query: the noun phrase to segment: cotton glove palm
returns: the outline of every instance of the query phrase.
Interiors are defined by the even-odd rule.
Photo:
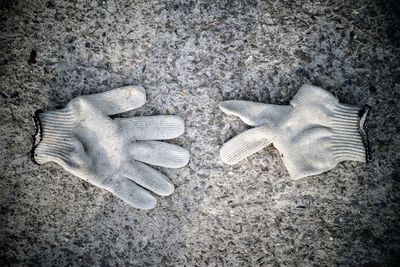
[[[309,85],[303,85],[288,106],[264,104],[247,101],[225,101],[220,103],[220,109],[227,114],[238,116],[247,124],[255,127],[240,134],[223,145],[220,151],[221,159],[228,164],[235,164],[241,160],[257,152],[272,143],[280,152],[283,161],[293,179],[298,179],[304,177],[318,174],[333,168],[340,162],[346,160],[352,160],[366,162],[368,153],[368,142],[364,126],[368,116],[369,107],[363,108],[341,104],[336,97],[321,88]]]
[[[187,150],[175,145],[153,140],[164,140],[179,137],[184,131],[184,123],[178,116],[157,116],[122,118],[111,119],[108,115],[112,115],[138,108],[144,104],[146,100],[145,90],[140,87],[127,86],[99,94],[76,97],[64,109],[36,114],[37,127],[36,142],[33,151],[33,159],[40,164],[52,161],[57,163],[70,173],[85,180],[94,185],[109,191],[129,204],[140,209],[150,209],[155,207],[156,199],[148,190],[162,196],[170,195],[174,190],[174,186],[167,177],[144,163],[171,168],[177,168],[185,166],[189,160],[189,154]]]

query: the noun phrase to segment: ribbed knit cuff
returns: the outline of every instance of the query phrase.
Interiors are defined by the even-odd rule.
[[[76,122],[76,114],[70,106],[67,108],[55,111],[42,112],[41,110],[36,111],[33,117],[35,123],[36,131],[34,136],[34,141],[31,153],[31,157],[34,162],[38,164],[43,164],[49,161],[59,162],[60,160],[67,161],[68,159],[68,155],[73,149],[73,137],[72,130]]]
[[[369,151],[369,145],[366,127],[369,114],[369,107],[367,106],[363,108],[337,103],[333,110],[332,126],[333,134],[334,132],[332,143],[333,141],[332,151],[337,161],[338,162],[346,160],[352,160],[364,162],[368,162],[370,156]]]

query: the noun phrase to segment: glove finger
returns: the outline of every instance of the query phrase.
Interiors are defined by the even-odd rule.
[[[249,101],[235,100],[226,101],[220,102],[219,106],[221,110],[225,113],[230,115],[234,115],[240,117],[243,122],[249,125],[254,126],[258,126],[272,122],[277,120],[283,114],[290,110],[290,106],[275,105],[253,102]]]
[[[148,116],[128,118],[121,118],[115,119],[120,125],[123,133],[128,139],[133,140],[163,140],[175,138],[183,134],[184,132],[184,123],[182,119],[178,116],[166,115],[159,115],[157,116]]]
[[[320,87],[315,86],[306,84],[301,86],[301,87],[290,102],[292,106],[293,105],[302,104],[306,103],[306,105],[311,105],[315,104],[316,100],[319,103],[338,103],[339,101],[334,95]]]
[[[258,127],[246,131],[238,135],[226,143],[221,147],[220,154],[223,162],[227,164],[231,165],[235,164],[249,156],[257,152],[272,143],[267,137],[266,131],[265,127]]]
[[[139,141],[131,144],[130,149],[131,154],[134,159],[148,164],[170,168],[179,168],[185,166],[188,162],[190,157],[189,152],[185,149],[181,147],[176,145],[158,141]]]
[[[81,99],[88,101],[93,105],[103,112],[107,115],[111,115],[129,111],[141,107],[146,101],[146,95],[145,91],[142,87],[138,86],[125,86],[115,89],[111,90],[101,93],[77,97],[74,101],[78,101]]]
[[[126,177],[135,182],[141,186],[159,195],[163,196],[167,196],[173,193],[174,189],[174,186],[168,177],[159,172],[143,163],[136,161],[130,164],[126,172]]]
[[[113,183],[109,189],[109,191],[121,199],[125,202],[134,207],[140,209],[153,209],[156,204],[156,200],[154,196],[149,192],[138,185],[129,179],[123,178],[117,182]]]

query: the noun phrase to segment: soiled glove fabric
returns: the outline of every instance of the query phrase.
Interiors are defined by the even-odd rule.
[[[234,164],[260,150],[272,143],[279,151],[291,177],[295,179],[318,174],[333,168],[341,161],[349,160],[367,162],[369,155],[367,134],[365,128],[369,112],[368,105],[363,108],[341,104],[335,96],[319,87],[308,85],[303,85],[288,106],[264,104],[247,101],[225,101],[220,103],[220,109],[225,113],[238,116],[248,125],[257,126],[238,135],[223,145],[220,152],[223,163]]]
[[[155,207],[156,199],[148,190],[162,196],[170,195],[175,189],[169,178],[144,163],[171,168],[177,168],[185,166],[189,160],[189,155],[188,151],[176,145],[153,140],[164,140],[179,137],[184,131],[184,124],[181,118],[174,116],[150,116],[112,119],[107,115],[112,115],[138,108],[146,102],[145,90],[141,87],[127,86],[102,93],[76,97],[64,109],[45,112],[36,112],[35,119],[37,130],[34,146],[32,150],[32,158],[36,163],[41,164],[51,161],[57,163],[70,173],[85,180],[94,185],[109,191],[129,204],[140,209],[150,209]]]

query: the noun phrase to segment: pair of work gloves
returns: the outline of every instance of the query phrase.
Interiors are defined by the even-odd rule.
[[[149,116],[112,119],[108,116],[128,111],[141,107],[146,101],[145,90],[138,86],[126,86],[102,93],[76,97],[64,109],[44,112],[37,111],[34,117],[36,124],[35,142],[32,151],[32,159],[39,164],[53,161],[72,174],[96,186],[107,190],[134,207],[141,209],[150,209],[155,207],[156,199],[149,191],[161,196],[173,194],[174,186],[167,177],[147,164],[169,168],[181,168],[189,162],[189,152],[179,146],[159,141],[175,138],[184,133],[184,122],[180,117],[169,115]],[[240,134],[222,146],[220,153],[223,163],[234,164],[262,149],[272,143],[279,151],[292,179],[318,174],[331,169],[339,162],[346,160],[366,161],[368,157],[367,140],[364,127],[369,109],[341,104],[332,94],[318,87],[305,85],[298,92],[288,106],[274,105],[235,100],[221,102],[220,107],[223,112],[238,116],[247,124],[255,127]]]

